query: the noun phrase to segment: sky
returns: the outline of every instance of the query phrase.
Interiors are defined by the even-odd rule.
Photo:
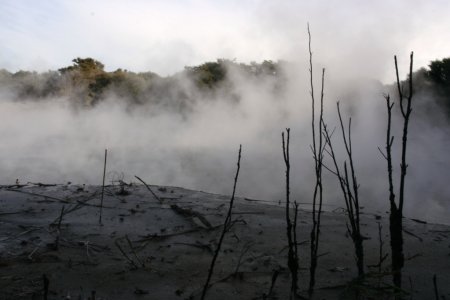
[[[170,75],[184,68],[220,58],[235,59],[240,62],[271,60],[303,61],[307,59],[307,23],[310,23],[317,62],[336,74],[345,69],[349,77],[364,77],[377,79],[385,82],[393,80],[393,55],[398,54],[401,63],[406,65],[410,51],[415,51],[415,68],[427,66],[431,60],[441,59],[450,55],[450,41],[447,37],[450,30],[450,2],[443,0],[395,0],[365,1],[349,0],[307,1],[229,0],[225,1],[189,0],[158,1],[154,0],[130,0],[126,1],[110,0],[76,0],[1,0],[0,5],[0,67],[12,71],[23,69],[41,71],[52,70],[71,65],[72,58],[81,57],[92,57],[104,63],[108,71],[121,68],[133,71],[152,71],[162,75]]]

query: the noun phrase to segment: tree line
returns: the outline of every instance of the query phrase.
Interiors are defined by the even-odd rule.
[[[125,100],[130,104],[160,104],[178,110],[182,110],[201,95],[210,95],[224,89],[231,91],[233,86],[228,72],[238,71],[244,74],[248,78],[260,79],[265,76],[282,81],[281,62],[264,61],[260,63],[254,63],[246,64],[224,59],[219,59],[215,62],[207,62],[198,66],[186,67],[182,71],[170,76],[164,77],[152,72],[143,72],[137,73],[122,69],[118,69],[111,72],[105,71],[105,66],[100,62],[92,58],[75,58],[72,65],[57,70],[40,73],[29,71],[20,71],[12,73],[4,69],[0,69],[0,90],[14,100],[35,100],[59,97],[66,97],[76,106],[91,107],[96,105],[112,95]],[[230,93],[230,98],[237,99],[238,95]]]

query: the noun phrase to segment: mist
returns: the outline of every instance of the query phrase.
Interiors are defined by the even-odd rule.
[[[196,99],[181,113],[165,105],[158,106],[147,104],[130,107],[122,94],[112,92],[102,101],[88,109],[74,108],[69,98],[61,97],[15,101],[11,91],[0,94],[0,117],[3,125],[0,129],[0,184],[14,184],[17,178],[22,183],[31,182],[93,184],[101,184],[103,168],[104,149],[108,149],[107,182],[111,183],[120,179],[130,183],[136,174],[150,184],[182,187],[230,195],[239,144],[244,145],[241,173],[238,185],[238,194],[244,197],[269,200],[275,203],[284,199],[284,164],[281,147],[281,132],[286,128],[291,128],[292,198],[302,203],[302,208],[309,209],[314,187],[314,164],[311,151],[311,107],[308,66],[301,63],[283,65],[283,84],[269,76],[255,80],[236,68],[230,68],[227,73],[227,86],[232,88],[233,97],[230,98],[230,89],[222,88],[213,93],[202,93],[184,76],[177,76],[177,85]],[[395,90],[374,80],[348,78],[333,70],[325,74],[325,120],[330,128],[337,127],[333,139],[339,155],[343,157],[342,139],[337,124],[336,101],[340,101],[344,119],[352,118],[352,139],[355,163],[360,189],[360,200],[365,212],[383,214],[388,210],[387,164],[377,148],[384,149],[387,114],[383,95],[390,92],[396,100]],[[414,100],[407,156],[409,166],[406,185],[405,216],[418,218],[434,222],[448,222],[450,188],[448,171],[450,164],[447,154],[450,144],[448,122],[440,107],[422,108],[433,95],[419,94]],[[344,206],[336,178],[326,171],[324,182],[326,210],[332,210]],[[394,145],[394,166],[398,172],[400,160],[401,124],[396,103],[393,123]],[[314,89],[319,92],[320,80],[317,76]],[[314,64],[315,74],[319,74],[321,65]],[[166,103],[174,100],[162,98],[159,102]],[[325,163],[331,165],[326,156]]]

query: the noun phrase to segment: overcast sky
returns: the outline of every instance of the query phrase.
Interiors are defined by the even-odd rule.
[[[393,78],[392,63],[394,53],[400,56],[400,62],[406,64],[410,50],[415,51],[415,67],[425,66],[432,60],[450,56],[450,0],[404,0],[354,1],[332,0],[325,1],[263,0],[173,0],[169,1],[143,0],[106,0],[102,1],[86,0],[0,0],[0,67],[13,71],[21,69],[42,71],[68,66],[74,57],[93,57],[105,64],[108,71],[123,68],[135,71],[153,71],[163,75],[172,74],[187,65],[193,65],[219,58],[235,59],[240,62],[260,61],[266,59],[278,60],[303,61],[307,59],[307,40],[306,23],[310,22],[313,38],[315,62],[326,67],[333,74],[339,74],[344,71],[352,76],[363,76],[387,81]]]

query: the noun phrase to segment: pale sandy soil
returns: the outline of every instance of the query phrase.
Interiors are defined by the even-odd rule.
[[[162,204],[142,185],[134,184],[125,188],[128,195],[119,195],[119,186],[108,186],[104,194],[103,225],[99,225],[99,208],[101,187],[72,185],[43,186],[29,184],[21,187],[0,187],[0,299],[43,299],[43,273],[49,278],[49,299],[88,299],[94,290],[97,299],[198,299],[202,289],[227,210],[230,197],[173,187],[150,187],[161,198]],[[273,203],[237,197],[233,211],[234,225],[226,236],[220,253],[207,299],[287,299],[290,279],[286,266],[287,260],[285,224],[283,203]],[[312,299],[356,299],[355,294],[359,290],[360,299],[392,299],[389,270],[390,256],[385,260],[380,271],[379,267],[366,267],[368,281],[362,284],[351,283],[356,274],[352,243],[346,232],[346,215],[340,209],[323,214],[319,264],[317,275],[317,289]],[[404,281],[405,299],[434,299],[433,275],[437,275],[438,290],[442,299],[450,299],[450,226],[421,223],[405,218],[405,256]],[[366,212],[362,217],[364,235],[368,238],[365,242],[366,265],[376,265],[379,261],[379,244],[378,224],[382,224],[383,255],[389,252],[388,216],[385,212]],[[311,226],[311,213],[307,210],[300,210],[298,234],[301,268],[299,280],[302,295],[307,296],[306,290],[309,278],[309,233]],[[274,270],[279,272],[272,294],[268,296]],[[63,206],[65,211],[58,231],[59,218]],[[54,248],[59,235],[58,249]]]

